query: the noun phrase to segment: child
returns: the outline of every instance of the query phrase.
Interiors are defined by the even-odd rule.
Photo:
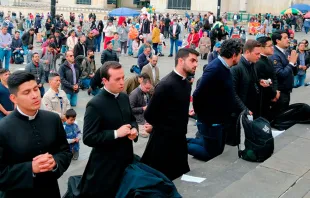
[[[158,56],[164,56],[164,54],[162,52],[162,47],[163,45],[166,46],[165,41],[164,35],[161,33],[160,34],[160,41],[158,45]]]
[[[119,58],[121,51],[121,44],[119,38],[119,36],[117,32],[115,32],[114,35],[114,37],[111,41],[113,45],[113,49],[116,53],[118,56]]]
[[[73,154],[73,160],[77,160],[79,156],[79,141],[81,140],[82,134],[77,124],[75,124],[75,120],[77,115],[75,111],[76,110],[70,109],[68,110],[67,110],[65,115],[66,117],[66,122],[64,122],[64,128],[67,136],[67,140],[69,144],[71,150]]]
[[[32,62],[32,57],[33,51],[32,53],[33,47],[33,45],[29,44],[31,45],[28,45],[27,61],[27,64],[31,62]]]
[[[133,40],[132,47],[133,57],[136,58],[138,57],[138,53],[140,45],[140,40],[138,36],[134,41]]]

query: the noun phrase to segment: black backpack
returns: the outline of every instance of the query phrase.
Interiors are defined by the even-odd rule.
[[[272,135],[272,129],[268,121],[264,118],[260,117],[252,121],[248,119],[248,111],[243,111],[240,115],[237,122],[237,132],[240,132],[240,140],[241,144],[238,145],[238,156],[243,159],[247,161],[258,162],[262,162],[269,158],[273,154],[274,148],[274,139]],[[244,148],[240,148],[244,142]]]
[[[271,122],[271,126],[279,130],[285,130],[298,123],[303,124],[309,124],[310,122],[310,106],[306,104],[302,103],[297,103],[289,106],[288,109],[276,116]]]

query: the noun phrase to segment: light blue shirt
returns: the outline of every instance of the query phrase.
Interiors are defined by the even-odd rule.
[[[219,55],[218,58],[227,69],[230,69],[230,67],[223,58]]]
[[[8,45],[7,46],[9,49],[12,43],[12,38],[10,34],[9,33],[3,34],[1,31],[0,33],[0,48],[5,48],[4,45]]]

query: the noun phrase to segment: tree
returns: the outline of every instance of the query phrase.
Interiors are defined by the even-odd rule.
[[[55,19],[56,9],[56,0],[51,0],[51,12],[50,13],[53,21]]]

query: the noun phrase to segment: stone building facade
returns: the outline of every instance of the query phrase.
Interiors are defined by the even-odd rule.
[[[310,0],[221,0],[221,13],[226,12],[243,12],[256,14],[259,13],[264,13],[269,12],[273,14],[279,14],[283,10],[289,8],[292,4],[301,3],[310,4]],[[218,0],[151,0],[150,4],[154,6],[158,12],[183,12],[186,10],[190,13],[211,11],[215,13],[217,12]]]

